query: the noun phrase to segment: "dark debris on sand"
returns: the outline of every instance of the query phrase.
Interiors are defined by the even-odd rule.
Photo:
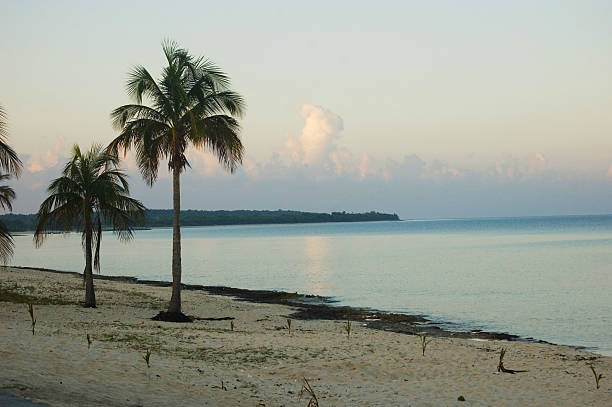
[[[333,305],[336,301],[328,297],[300,294],[269,290],[251,290],[219,286],[210,286],[182,284],[182,290],[204,291],[211,294],[235,297],[239,300],[257,303],[279,304],[291,306],[296,310],[288,317],[298,320],[345,320],[358,321],[370,328],[414,335],[419,334],[425,334],[429,336],[467,338],[494,340],[523,341],[545,343],[547,342],[505,333],[480,331],[482,330],[458,331],[444,329],[437,323],[422,316],[383,312],[367,309]],[[164,287],[170,287],[172,282],[147,280],[140,280],[133,277],[94,275],[95,279],[111,280],[137,284]],[[185,322],[192,322],[199,319],[208,319],[181,314],[171,315],[163,311],[151,319],[158,321]],[[32,267],[12,267],[17,268],[37,270],[48,272],[72,274],[83,277],[80,273],[68,272]],[[222,317],[227,320],[232,317]]]

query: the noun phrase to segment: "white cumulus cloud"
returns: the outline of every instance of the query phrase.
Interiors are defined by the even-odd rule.
[[[332,160],[331,154],[337,150],[336,141],[339,137],[340,133],[343,129],[343,121],[341,117],[334,113],[322,107],[311,104],[304,104],[299,111],[300,116],[303,118],[305,123],[301,133],[300,137],[287,139],[283,153],[290,158],[292,162],[313,166],[328,163]],[[336,166],[338,167],[336,156]]]

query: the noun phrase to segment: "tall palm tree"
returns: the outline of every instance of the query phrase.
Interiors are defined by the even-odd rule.
[[[0,105],[0,182],[4,182],[13,176],[18,177],[22,169],[22,163],[16,153],[7,143],[8,132],[6,125],[6,113]],[[0,221],[0,261],[7,263],[13,255],[14,244],[12,236],[4,224]],[[12,202],[15,198],[15,194],[12,188],[6,185],[0,185],[0,208],[4,210],[12,210]]]
[[[122,240],[130,240],[133,236],[133,228],[144,215],[145,208],[139,201],[129,197],[129,188],[125,173],[118,168],[118,159],[108,154],[98,145],[93,145],[89,151],[82,153],[78,145],[74,145],[71,158],[63,170],[62,176],[52,181],[48,188],[49,196],[42,203],[38,212],[37,227],[34,236],[37,247],[41,245],[48,233],[58,229],[69,231],[77,230],[81,232],[85,259],[84,277],[85,281],[85,307],[96,307],[92,268],[100,270],[100,262],[99,258],[103,224],[112,226],[114,233]]]
[[[133,148],[136,152],[136,159],[143,177],[150,186],[157,180],[160,160],[168,160],[168,169],[172,174],[173,200],[172,291],[168,312],[161,312],[156,318],[173,321],[185,321],[189,319],[181,313],[181,245],[180,222],[180,174],[190,166],[185,153],[189,146],[207,149],[215,154],[222,165],[232,173],[242,162],[243,146],[239,137],[239,124],[235,117],[241,117],[245,108],[243,97],[229,89],[230,83],[229,77],[210,61],[201,57],[194,57],[174,42],[164,41],[162,46],[167,62],[157,82],[143,66],[136,66],[130,71],[126,89],[136,103],[122,106],[110,113],[114,125],[121,133],[108,147],[113,154]]]

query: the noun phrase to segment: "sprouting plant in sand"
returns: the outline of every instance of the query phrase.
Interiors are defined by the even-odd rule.
[[[87,333],[86,336],[87,343],[88,345],[88,349],[90,349],[92,342],[93,342],[91,338],[89,333]]]
[[[499,361],[497,369],[497,372],[500,372],[513,374],[517,373],[526,372],[526,370],[514,370],[505,368],[503,364],[503,360],[506,353],[506,349],[502,348],[500,352]]]
[[[503,360],[506,353],[506,349],[504,348],[502,348],[500,352],[499,361],[497,369],[498,373],[499,372],[503,371],[504,367],[503,364]]]
[[[595,369],[593,365],[589,365],[589,366],[594,375],[596,383],[596,389],[599,389],[600,387],[600,380],[605,377],[600,373],[598,374]]]
[[[318,400],[314,391],[308,381],[304,376],[303,378],[303,382],[304,382],[299,394],[300,399],[305,394],[306,394],[310,397],[308,402],[307,407],[319,407],[319,405]]]
[[[286,324],[288,331],[289,335],[291,335],[291,328],[292,320],[288,318],[287,317]]]
[[[344,328],[347,334],[347,340],[350,340],[351,326],[351,324],[350,320],[347,320]]]
[[[31,325],[32,335],[35,335],[35,326],[37,321],[34,316],[34,311],[33,304],[29,303],[28,306],[28,312],[30,316],[31,320]]]
[[[221,380],[221,389],[225,391],[227,391],[227,387],[225,385],[223,380]]]
[[[427,345],[432,341],[432,339],[428,339],[426,335],[427,334],[419,334],[420,338],[421,345],[422,349],[422,356],[426,355],[425,354]]]
[[[148,369],[149,367],[150,369],[150,362],[151,350],[149,349],[148,348],[143,358],[145,361]]]
[[[232,320],[230,320],[230,327],[231,331],[234,331],[234,321]]]

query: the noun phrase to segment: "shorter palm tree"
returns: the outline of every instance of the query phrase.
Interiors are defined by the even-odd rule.
[[[6,139],[8,135],[6,124],[6,115],[4,109],[0,105],[0,183],[9,179],[13,176],[19,177],[22,168],[22,164],[16,152],[7,144]],[[14,244],[12,236],[4,224],[0,221],[0,261],[5,264],[9,261],[13,253]],[[15,192],[11,187],[4,185],[0,185],[0,209],[12,211],[12,202],[15,198]]]
[[[101,146],[95,144],[87,153],[82,153],[78,145],[74,145],[72,157],[63,170],[62,176],[52,181],[48,188],[49,195],[40,206],[38,213],[37,226],[34,236],[36,247],[40,246],[49,232],[60,230],[67,231],[81,231],[85,258],[84,278],[85,282],[85,307],[96,307],[92,269],[100,270],[99,256],[103,225],[109,225],[120,240],[128,240],[132,238],[134,228],[143,217],[145,209],[141,202],[130,197],[126,174],[118,166],[118,159],[105,153]]]

